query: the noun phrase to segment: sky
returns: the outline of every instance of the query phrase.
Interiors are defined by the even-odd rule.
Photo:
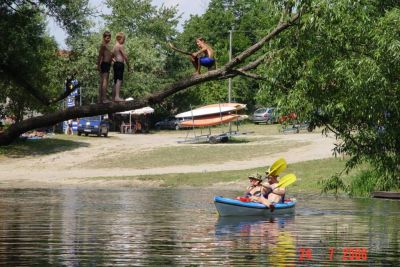
[[[184,22],[185,21],[190,18],[190,15],[199,15],[203,14],[206,10],[210,1],[210,0],[156,0],[152,0],[152,3],[157,6],[161,6],[163,3],[165,7],[178,6],[178,14],[181,14],[182,16],[178,29],[181,29]],[[54,36],[61,49],[66,49],[65,41],[66,35],[64,31],[60,28],[54,20],[50,19],[48,21],[48,30],[51,35]],[[106,7],[102,0],[89,0],[89,4],[101,13],[108,14],[110,12]]]

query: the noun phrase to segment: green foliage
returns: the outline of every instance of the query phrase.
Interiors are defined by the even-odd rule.
[[[257,97],[264,102],[274,96],[282,112],[297,112],[302,119],[310,121],[312,126],[325,126],[329,130],[334,132],[341,141],[336,146],[335,153],[345,153],[352,156],[347,165],[347,170],[363,162],[369,162],[385,179],[378,182],[389,181],[396,187],[400,187],[400,136],[397,131],[400,127],[400,114],[399,61],[399,42],[400,16],[399,5],[394,1],[352,1],[342,0],[333,2],[322,0],[313,2],[308,7],[309,12],[301,18],[301,23],[290,31],[284,32],[270,47],[273,58],[262,70],[267,80],[263,85],[263,89]],[[338,189],[344,186],[338,177],[334,176],[325,186],[326,189]]]
[[[178,20],[176,15],[177,11],[176,7],[168,8],[163,6],[158,9],[152,5],[150,0],[107,0],[106,3],[108,7],[112,9],[112,15],[103,15],[106,23],[112,31],[124,31],[130,34],[134,34],[137,36],[145,36],[147,35],[160,42],[165,41],[166,37],[175,35],[176,31],[174,27],[178,24]]]
[[[151,1],[146,0],[124,1],[116,1],[110,0],[105,2],[112,12],[112,15],[104,15],[105,25],[101,30],[83,35],[74,36],[70,43],[74,53],[70,59],[69,64],[72,69],[77,71],[77,78],[81,82],[83,90],[83,104],[89,104],[97,101],[99,82],[99,76],[96,65],[98,50],[102,41],[102,35],[105,30],[111,31],[112,35],[111,46],[115,44],[115,36],[117,32],[124,32],[126,36],[125,48],[133,70],[131,73],[125,72],[124,79],[124,83],[121,94],[124,98],[131,97],[137,98],[159,89],[165,84],[172,81],[175,77],[179,69],[179,62],[174,61],[169,53],[169,49],[167,49],[165,40],[177,34],[176,30],[177,20],[175,8],[168,8],[162,7],[158,9],[151,5]],[[113,85],[113,78],[111,70],[108,92],[111,98],[111,89]]]
[[[366,171],[359,173],[357,176],[353,177],[353,178],[349,186],[349,195],[352,196],[359,196],[366,197],[370,196],[373,191],[378,189],[377,186],[379,186],[379,182],[381,175],[380,175],[375,171]]]
[[[330,191],[335,191],[335,195],[338,196],[339,192],[339,190],[346,192],[348,191],[348,187],[344,182],[340,175],[337,172],[336,174],[332,176],[329,178],[322,180],[318,183],[322,188],[321,192],[323,193],[327,193]]]
[[[136,98],[159,89],[164,84],[171,81],[178,67],[171,59],[166,46],[166,39],[170,39],[177,34],[176,29],[177,22],[176,8],[168,8],[162,7],[158,9],[152,5],[150,0],[120,1],[110,0],[105,2],[112,11],[112,15],[104,15],[105,23],[105,29],[111,31],[112,35],[111,46],[115,41],[115,36],[117,32],[124,32],[126,36],[125,48],[130,62],[133,67],[133,73],[125,73],[122,94],[123,97],[132,97]],[[94,71],[99,47],[102,40],[102,31],[81,40],[83,45],[82,54],[77,63],[80,70],[85,71],[85,66],[93,66],[91,73],[80,73],[85,83],[88,96],[92,99],[97,94],[98,82],[98,76]],[[110,80],[110,88],[113,84]],[[90,53],[86,51],[90,49]]]
[[[279,4],[270,1],[248,0],[211,0],[208,8],[203,16],[193,16],[185,23],[183,32],[178,36],[177,41],[178,45],[188,51],[194,51],[198,50],[195,43],[196,38],[203,37],[214,48],[217,66],[221,66],[229,61],[229,31],[233,29],[232,36],[232,55],[234,56],[241,52],[248,47],[258,41],[260,37],[265,35],[271,28],[275,26],[279,19],[281,9]],[[255,104],[255,97],[259,89],[259,82],[240,77],[236,77],[232,82],[232,100],[240,102],[247,103],[251,110]],[[200,96],[201,103],[206,104],[211,102],[224,101],[228,101],[227,82],[223,81],[199,86]],[[189,62],[185,66],[193,72],[193,68]]]
[[[396,183],[392,180],[381,174],[378,170],[369,168],[368,169],[364,169],[359,171],[354,174],[350,174],[338,176],[338,175],[335,176],[322,181],[322,189],[324,193],[334,190],[337,195],[338,190],[342,190],[352,197],[367,197],[371,196],[371,193],[375,191],[387,191],[395,189],[398,189]],[[344,176],[343,179],[340,177]]]
[[[43,93],[52,92],[54,87],[51,77],[51,64],[56,61],[56,43],[45,34],[45,20],[38,11],[27,6],[21,6],[18,12],[12,11],[3,6],[0,9],[1,14],[0,25],[3,36],[0,46],[0,65],[6,66],[14,73],[15,77],[20,78],[34,86],[38,86],[43,88]],[[17,120],[21,120],[27,109],[36,110],[44,110],[38,102],[25,90],[21,88],[19,82],[9,77],[7,73],[0,72],[0,85],[2,88],[0,95],[1,102],[5,102],[7,96],[10,102],[5,113],[15,115]],[[34,53],[29,51],[35,51]]]
[[[46,19],[45,14],[49,14],[59,21],[69,33],[83,32],[86,20],[81,7],[88,1],[76,0],[63,3],[65,1],[23,1],[15,0],[0,4],[0,26],[2,33],[2,41],[0,45],[0,96],[0,102],[4,102],[8,97],[9,103],[3,112],[8,115],[14,115],[17,121],[21,120],[28,111],[47,112],[52,111],[58,107],[45,105],[36,98],[32,97],[32,89],[36,89],[35,93],[46,99],[51,99],[63,92],[63,85],[68,72],[68,62],[58,56],[57,44],[46,32]]]

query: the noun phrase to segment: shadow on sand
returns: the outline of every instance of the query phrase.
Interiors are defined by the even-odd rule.
[[[87,147],[91,145],[86,142],[59,139],[57,138],[44,138],[42,139],[32,140],[20,139],[7,146],[0,147],[0,155],[10,158],[22,158],[27,156],[42,155],[48,155],[61,152],[73,150],[82,147]]]

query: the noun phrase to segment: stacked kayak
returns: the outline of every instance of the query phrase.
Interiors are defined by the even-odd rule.
[[[287,200],[283,203],[278,203],[274,204],[275,209],[272,213],[269,208],[264,205],[260,203],[254,202],[244,202],[237,199],[225,198],[217,195],[214,199],[214,203],[218,212],[220,216],[268,216],[282,214],[286,214],[294,212],[294,209],[296,204],[296,200],[294,199]]]

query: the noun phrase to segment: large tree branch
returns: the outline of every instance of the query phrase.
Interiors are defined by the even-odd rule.
[[[246,59],[253,54],[263,47],[265,43],[269,42],[270,40],[289,27],[292,26],[295,21],[299,19],[300,15],[300,12],[295,14],[292,18],[285,22],[280,22],[275,29],[272,30],[269,34],[264,37],[258,42],[255,44],[251,46],[234,58],[223,67],[227,70],[228,70],[233,68],[244,61]]]
[[[242,67],[238,69],[232,70],[221,77],[218,79],[223,79],[232,78],[236,76],[235,74],[244,76],[255,79],[265,79],[261,76],[256,74],[250,73],[248,71],[256,68],[261,64],[265,62],[268,62],[272,60],[275,53],[267,53],[253,61]],[[278,52],[282,51],[282,49],[278,51]]]
[[[240,69],[236,69],[232,70],[228,73],[225,75],[218,78],[219,80],[223,80],[228,78],[232,78],[238,76],[238,75],[254,79],[259,80],[261,80],[265,79],[265,78],[259,75],[245,71],[244,71]]]
[[[262,63],[265,57],[260,58],[237,70],[233,68],[260,49],[263,45],[284,30],[291,26],[294,21],[299,18],[299,14],[295,14],[287,23],[279,23],[276,28],[259,42],[247,49],[237,57],[227,63],[219,69],[213,70],[203,74],[191,76],[166,86],[159,91],[137,100],[118,103],[95,104],[69,108],[40,116],[35,117],[13,124],[4,132],[0,134],[0,145],[6,145],[10,143],[21,134],[30,130],[43,127],[51,126],[57,123],[71,119],[117,112],[136,109],[149,105],[160,103],[166,98],[178,92],[186,89],[198,84],[221,78],[225,79],[229,77],[233,77],[244,73],[248,70],[255,68]]]
[[[254,79],[259,80],[265,79],[262,76],[252,73],[246,71],[238,70],[232,70],[238,74],[236,75],[238,75]]]
[[[282,49],[269,53],[267,53],[253,61],[244,66],[243,66],[238,70],[244,71],[248,71],[256,68],[261,64],[265,62],[269,62],[273,59],[276,54],[277,54],[284,50]]]

